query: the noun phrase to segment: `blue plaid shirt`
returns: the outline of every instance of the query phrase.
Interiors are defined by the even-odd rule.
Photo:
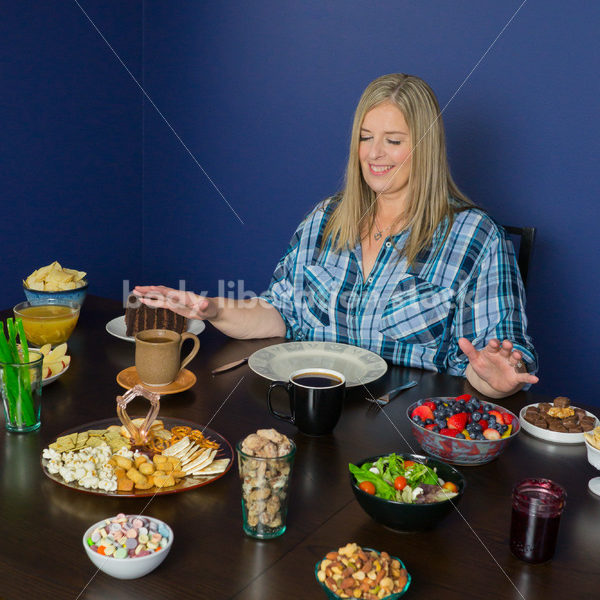
[[[330,200],[316,207],[298,227],[284,255],[276,267],[268,290],[262,297],[278,309],[286,325],[288,339],[341,342],[366,348],[397,364],[463,375],[468,362],[458,345],[458,338],[465,337],[481,350],[491,338],[508,339],[521,351],[531,373],[537,369],[537,357],[530,338],[526,333],[525,295],[512,244],[500,227],[480,209],[468,209],[458,213],[439,252],[429,249],[422,252],[410,268],[397,251],[406,242],[407,231],[386,238],[370,274],[365,280],[362,270],[362,256],[360,243],[350,250],[335,253],[329,240],[321,250],[323,229],[336,204]],[[431,248],[437,249],[448,225],[440,225]]]

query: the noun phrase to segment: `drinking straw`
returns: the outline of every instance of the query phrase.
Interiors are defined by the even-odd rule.
[[[9,405],[9,414],[16,414],[15,398],[18,393],[18,383],[14,369],[9,366],[13,362],[11,349],[4,332],[4,323],[2,323],[2,327],[0,329],[0,354],[2,361],[5,365],[2,371],[5,389],[6,398]]]
[[[19,360],[19,355],[16,340],[16,332],[12,318],[7,318],[7,327],[9,338],[9,347],[11,351],[12,358],[12,362],[15,363],[21,362]]]
[[[23,320],[19,318],[15,320],[16,327],[19,337],[20,344],[23,354],[23,358],[25,363],[29,363],[29,352],[28,343],[25,335],[24,328],[22,321]]]
[[[21,373],[18,367],[11,366],[7,368],[16,374],[17,383],[15,388],[13,388],[15,395],[13,402],[16,410],[14,414],[16,419],[16,424],[20,426],[23,422],[22,400],[21,397],[24,391],[22,387]],[[14,364],[21,363],[16,340],[16,332],[12,318],[7,318],[7,328],[9,336],[9,344]]]
[[[22,382],[22,389],[24,392],[25,400],[24,404],[25,420],[27,425],[33,425],[35,422],[35,417],[33,407],[33,398],[31,388],[30,369],[19,369]],[[15,322],[23,355],[23,363],[29,363],[29,349],[23,326],[22,319],[18,318]],[[21,395],[19,395],[19,399],[21,399]]]

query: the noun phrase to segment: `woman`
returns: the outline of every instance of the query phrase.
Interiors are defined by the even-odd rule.
[[[394,363],[464,375],[477,390],[495,399],[509,395],[539,379],[528,372],[537,369],[536,353],[526,332],[523,286],[512,249],[503,232],[482,210],[476,208],[457,188],[449,172],[440,109],[432,89],[418,77],[394,73],[374,80],[362,95],[355,114],[344,190],[316,207],[298,227],[283,258],[276,267],[268,292],[258,299],[238,301],[203,297],[158,286],[138,287],[134,290],[149,306],[166,306],[190,318],[206,319],[226,334],[238,338],[255,338],[285,335],[288,339],[337,341],[361,346],[376,352]]]

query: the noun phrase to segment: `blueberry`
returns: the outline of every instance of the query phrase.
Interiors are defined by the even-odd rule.
[[[439,399],[438,399],[434,401],[436,408],[438,408],[443,405],[443,401]]]
[[[414,415],[412,418],[413,422],[419,425],[423,424],[421,419],[418,415]]]
[[[446,422],[445,418],[441,418],[441,417],[435,419],[435,424],[441,428],[447,427],[446,426]]]
[[[494,406],[488,403],[484,405],[484,411],[488,412],[492,410],[494,410]]]
[[[462,439],[466,439],[464,435],[465,434],[459,433],[454,437]]]
[[[467,404],[464,410],[469,413],[473,413],[475,409],[474,408],[471,404]]]
[[[439,433],[440,429],[441,428],[437,425],[433,425],[435,426],[430,430],[435,432],[438,433]]]
[[[423,399],[421,399],[417,401],[417,406],[421,406],[426,401]]]
[[[472,398],[470,402],[476,409],[480,408],[481,404],[479,400],[476,398]]]
[[[455,405],[452,410],[453,415],[454,414],[457,414],[463,412],[464,412],[462,407],[458,405]]]
[[[488,425],[491,427],[497,423],[496,417],[492,415],[491,414],[488,420]]]
[[[473,412],[472,415],[472,420],[476,423],[481,420],[482,416],[481,413],[477,412]]]
[[[424,421],[424,425],[429,425],[434,423],[435,422],[431,419],[429,418]]]
[[[490,414],[488,412],[484,411],[482,414],[481,418],[487,421],[489,421],[490,417]]]
[[[474,427],[473,426],[474,431],[479,432],[481,432],[483,428],[482,428],[481,424],[477,423],[473,423]]]

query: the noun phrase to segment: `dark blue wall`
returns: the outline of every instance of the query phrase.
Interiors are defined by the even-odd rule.
[[[142,188],[142,95],[75,2],[24,1],[3,3],[0,21],[0,175],[0,237],[3,249],[0,283],[3,308],[24,300],[20,281],[36,268],[58,259],[64,266],[89,271],[91,293],[120,297],[123,279],[141,274]],[[81,5],[133,72],[141,73],[142,11],[140,2],[109,2],[84,0]]]
[[[84,0],[79,2],[140,81],[164,117],[146,100],[75,3],[20,3],[11,9],[1,47],[12,57],[1,87],[10,100],[2,121],[10,125],[1,149],[4,204],[35,211],[39,218],[28,220],[26,245],[12,222],[1,226],[6,249],[16,244],[20,251],[1,268],[5,305],[20,299],[19,278],[56,257],[90,271],[94,292],[120,298],[122,280],[175,285],[183,279],[189,289],[217,293],[222,278],[225,291],[242,279],[244,290],[262,291],[297,222],[316,202],[341,187],[353,107],[368,81],[384,73],[402,71],[420,75],[434,87],[444,111],[453,174],[462,189],[503,223],[536,225],[538,234],[529,283],[529,326],[541,356],[539,392],[568,395],[581,402],[596,403],[597,324],[599,195],[597,114],[599,93],[597,27],[600,11],[596,2],[528,1],[490,47],[522,2],[383,1],[375,3],[340,0],[329,2],[100,2]],[[48,201],[62,208],[54,215]]]

